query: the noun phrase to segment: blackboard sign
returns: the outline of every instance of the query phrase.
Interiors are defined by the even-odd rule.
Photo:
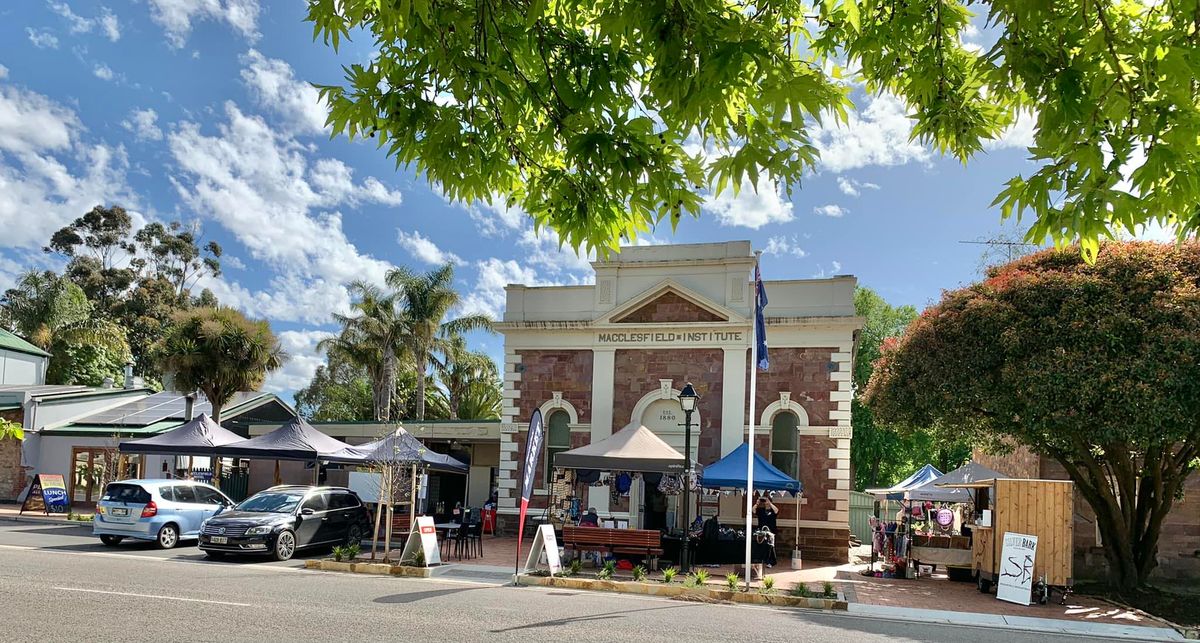
[[[27,511],[40,511],[46,514],[57,513],[67,513],[69,508],[69,500],[65,482],[62,474],[37,474],[19,513],[23,513]]]

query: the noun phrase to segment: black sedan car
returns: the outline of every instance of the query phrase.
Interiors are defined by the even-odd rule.
[[[210,518],[201,526],[198,547],[213,559],[229,554],[253,554],[268,555],[277,560],[289,560],[298,549],[358,543],[369,533],[371,524],[369,512],[352,490],[339,487],[276,486],[251,496],[231,509]]]

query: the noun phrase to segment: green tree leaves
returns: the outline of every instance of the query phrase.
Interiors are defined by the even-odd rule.
[[[155,353],[164,372],[174,374],[177,391],[201,390],[211,404],[213,420],[219,422],[221,409],[237,392],[259,390],[267,373],[280,367],[287,358],[266,321],[248,319],[241,313],[228,307],[213,308],[197,308],[176,313],[156,347]]]
[[[1156,551],[1163,520],[1200,454],[1200,279],[1200,244],[1193,242],[1179,246],[1147,243],[1108,243],[1100,246],[1093,265],[1088,265],[1075,247],[1037,253],[991,270],[985,282],[945,294],[939,304],[924,311],[895,344],[886,344],[867,388],[865,402],[880,420],[907,427],[933,427],[940,437],[999,448],[1023,445],[1060,463],[1096,513],[1113,582],[1123,590],[1142,585],[1158,563]]]
[[[1155,221],[1174,227],[1182,237],[1197,230],[1195,203],[1200,202],[1200,159],[1195,4],[1128,0],[988,0],[827,0],[754,3],[737,0],[532,0],[506,3],[493,0],[310,0],[308,17],[316,37],[335,47],[350,36],[372,38],[379,53],[371,62],[346,66],[344,84],[320,87],[334,135],[371,138],[400,165],[411,166],[456,201],[519,204],[539,226],[551,226],[573,248],[606,251],[668,219],[673,229],[685,215],[699,216],[703,197],[771,177],[790,189],[819,161],[807,129],[821,118],[845,119],[850,83],[900,96],[912,111],[913,137],[966,163],[1027,110],[1038,115],[1031,155],[1036,171],[1013,179],[996,198],[1004,217],[1033,215],[1030,240],[1081,241],[1084,253],[1093,258],[1099,239]],[[987,52],[962,42],[974,10],[984,14],[999,37]]]

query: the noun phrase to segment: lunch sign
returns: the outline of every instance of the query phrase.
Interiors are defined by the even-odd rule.
[[[65,482],[62,474],[37,474],[22,505],[20,513],[41,511],[46,514],[57,513],[67,513],[69,508],[69,500]]]

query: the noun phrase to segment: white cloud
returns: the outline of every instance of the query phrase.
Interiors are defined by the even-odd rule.
[[[1000,138],[984,142],[984,148],[988,150],[1011,148],[1025,149],[1031,147],[1034,142],[1035,127],[1037,119],[1034,115],[1023,110],[1018,115],[1014,123],[1001,134]]]
[[[814,207],[813,212],[815,215],[836,218],[840,218],[850,211],[836,204],[826,204],[828,205]]]
[[[196,123],[182,122],[167,138],[174,159],[182,174],[171,178],[184,203],[194,211],[208,215],[232,233],[256,259],[272,267],[275,273],[267,290],[252,292],[237,284],[215,280],[210,285],[218,297],[249,312],[279,320],[326,323],[331,312],[347,312],[350,300],[344,284],[358,279],[380,284],[391,264],[360,252],[342,231],[342,213],[323,209],[374,202],[398,203],[399,193],[365,189],[366,183],[354,183],[351,169],[334,159],[308,159],[309,149],[287,134],[270,127],[261,117],[244,114],[232,102],[225,105],[227,121],[219,125],[218,135],[205,135]]]
[[[308,385],[319,366],[325,363],[324,353],[316,348],[319,342],[333,335],[330,331],[312,329],[314,330],[294,330],[284,331],[277,334],[282,349],[288,355],[288,359],[281,368],[268,374],[263,387],[265,391],[280,394],[291,393]]]
[[[476,223],[478,232],[486,237],[504,237],[510,232],[519,229],[530,220],[526,212],[518,204],[508,208],[504,199],[501,195],[493,195],[491,203],[482,202],[466,207],[469,217]]]
[[[789,237],[780,235],[770,237],[764,251],[765,254],[779,255],[790,255],[799,258],[805,257],[808,253],[802,249],[796,236]]]
[[[860,181],[842,176],[836,177],[839,190],[848,195],[853,197],[857,197],[861,195],[861,191],[865,189],[876,190],[880,189],[879,185],[873,183]]]
[[[103,63],[97,63],[93,70],[94,75],[99,78],[106,81],[110,81],[114,78],[114,74],[113,70]]]
[[[101,6],[99,15],[94,18],[86,18],[76,14],[66,2],[49,2],[51,9],[67,21],[69,29],[72,34],[86,33],[98,28],[110,41],[115,42],[119,40],[121,35],[119,22],[114,14],[107,7]]]
[[[402,230],[397,230],[397,243],[416,259],[424,263],[440,266],[449,263],[460,265],[465,263],[460,257],[453,253],[442,250],[429,239],[421,235],[419,231],[408,233]]]
[[[490,258],[477,263],[478,277],[474,289],[463,297],[461,308],[462,314],[471,314],[478,313],[490,315],[493,319],[500,319],[505,306],[505,286],[509,284],[540,285],[548,285],[539,279],[535,271],[530,267],[519,264],[515,261]]]
[[[931,153],[929,148],[910,138],[912,123],[903,102],[892,94],[884,94],[865,98],[865,108],[851,113],[847,125],[836,124],[831,118],[826,123],[814,125],[812,132],[813,141],[820,153],[820,166],[835,173],[870,166],[894,166],[913,162],[930,163]]]
[[[82,140],[83,126],[74,111],[40,94],[0,82],[0,229],[4,229],[3,245],[9,248],[40,248],[53,232],[101,203],[120,203],[132,212],[136,225],[141,225],[142,217],[137,211],[138,199],[125,180],[129,162],[124,149]]]
[[[587,282],[594,278],[590,262],[595,259],[595,252],[580,254],[570,245],[560,243],[560,237],[554,229],[544,228],[539,232],[534,231],[531,224],[522,231],[521,237],[517,241],[518,245],[528,250],[527,255],[529,263],[565,282],[575,284]]]
[[[317,90],[308,83],[297,79],[292,68],[283,60],[267,58],[253,48],[239,59],[244,68],[241,72],[241,76],[259,106],[278,115],[299,133],[326,133],[325,121],[328,115],[325,103],[321,101]]]
[[[124,129],[133,133],[137,140],[157,141],[163,139],[163,134],[157,123],[158,116],[155,110],[149,109],[136,109],[132,111],[127,119],[123,120],[121,124]]]
[[[818,265],[818,271],[812,275],[812,278],[820,279],[841,275],[842,265],[839,261],[832,260],[828,272],[824,266]]]
[[[36,30],[32,28],[26,28],[29,40],[37,48],[44,48],[56,49],[59,43],[58,38],[48,31],[42,30]]]
[[[708,195],[702,208],[713,214],[722,226],[739,226],[756,229],[771,223],[784,223],[794,219],[792,204],[783,191],[770,177],[760,176],[756,189],[748,179],[743,181],[740,192],[735,196],[730,189],[719,195]]]
[[[3,65],[0,65],[0,80],[6,79],[9,71],[8,68]]]
[[[190,34],[194,21],[209,20],[226,23],[236,31],[252,42],[258,39],[257,22],[260,8],[257,0],[149,0],[152,20],[164,28],[168,43],[175,48],[182,48]]]

